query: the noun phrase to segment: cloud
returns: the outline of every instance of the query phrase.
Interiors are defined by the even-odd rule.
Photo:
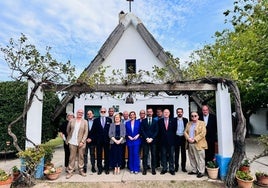
[[[0,14],[0,26],[1,30],[0,37],[0,45],[5,46],[11,37],[17,39],[22,32],[28,37],[30,42],[36,46],[38,50],[44,51],[46,46],[52,47],[51,55],[60,61],[64,62],[68,60],[78,68],[82,70],[87,67],[105,41],[118,23],[118,15],[121,10],[128,12],[129,5],[127,1],[111,0],[50,0],[46,1],[40,0],[11,0],[0,2],[1,11]],[[218,14],[222,11],[222,7],[228,7],[226,1],[210,0],[189,0],[185,1],[177,0],[135,0],[132,4],[132,12],[139,17],[147,28],[164,48],[164,49],[173,53],[175,57],[184,56],[198,44],[202,43],[206,40],[210,41],[210,36],[216,31],[212,31],[222,22],[223,18]],[[214,15],[214,19],[210,18]]]

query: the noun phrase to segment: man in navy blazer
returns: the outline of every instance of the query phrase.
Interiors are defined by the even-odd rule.
[[[188,119],[184,117],[183,116],[183,108],[177,108],[176,110],[177,114],[177,117],[174,118],[175,123],[177,127],[176,133],[175,148],[175,172],[178,172],[179,164],[179,156],[181,152],[181,168],[183,172],[187,172],[186,169],[186,147],[185,149],[186,140],[184,136],[184,132],[187,122],[188,124]]]
[[[143,119],[141,123],[141,133],[143,144],[143,170],[142,174],[145,175],[147,174],[148,161],[149,149],[151,153],[151,160],[152,174],[155,175],[156,173],[155,169],[156,167],[156,140],[158,133],[158,121],[153,118],[153,110],[152,108],[148,108],[147,111],[147,118]]]
[[[167,173],[167,161],[168,159],[169,167],[169,171],[171,175],[175,175],[174,166],[174,153],[176,129],[177,129],[175,122],[174,124],[174,119],[169,118],[170,114],[170,111],[167,109],[166,108],[163,112],[163,116],[164,116],[162,119],[158,120],[159,131],[161,148],[161,164],[163,168],[160,174],[164,174]]]
[[[202,115],[199,116],[199,120],[201,120],[205,122],[207,131],[206,134],[206,140],[208,145],[208,149],[205,150],[205,163],[207,164],[208,161],[213,161],[213,160],[215,157],[215,143],[217,140],[217,120],[215,115],[210,113],[209,114],[209,109],[208,105],[203,105],[202,108]]]
[[[104,169],[106,174],[109,174],[109,148],[110,144],[109,131],[110,125],[112,122],[112,120],[108,117],[104,116],[106,115],[106,108],[101,108],[100,111],[100,115],[102,115],[98,118],[94,119],[92,127],[92,139],[95,144],[96,144],[97,154],[97,159],[98,175],[100,175],[101,174],[103,170],[102,161],[102,151],[104,151]]]

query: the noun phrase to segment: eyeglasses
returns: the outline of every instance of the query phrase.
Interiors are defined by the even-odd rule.
[[[101,111],[101,113],[106,113],[106,111]]]
[[[191,117],[197,117],[197,115],[191,115]]]

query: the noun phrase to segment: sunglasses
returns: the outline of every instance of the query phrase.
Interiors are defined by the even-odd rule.
[[[197,115],[191,115],[191,117],[197,117]]]
[[[106,113],[106,111],[101,111],[101,113]]]

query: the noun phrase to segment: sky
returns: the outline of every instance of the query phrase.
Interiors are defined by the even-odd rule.
[[[44,52],[47,46],[51,47],[51,54],[57,61],[64,62],[71,61],[71,64],[75,66],[77,77],[87,67],[97,54],[99,50],[108,37],[118,24],[118,15],[120,11],[129,12],[129,3],[125,0],[20,0],[1,0],[0,5],[1,9],[0,14],[0,46],[5,47],[8,43],[10,38],[17,40],[21,35],[21,33],[25,34],[31,44],[34,44],[41,53]],[[174,57],[179,57],[182,63],[189,60],[189,56],[193,51],[201,48],[206,44],[211,44],[214,40],[213,36],[216,31],[220,31],[231,26],[224,22],[225,18],[223,12],[233,7],[233,0],[227,0],[134,0],[131,5],[131,12],[141,19],[144,25],[166,51],[171,52]],[[10,76],[11,72],[5,61],[2,53],[0,51],[0,81],[4,81],[11,80]]]

